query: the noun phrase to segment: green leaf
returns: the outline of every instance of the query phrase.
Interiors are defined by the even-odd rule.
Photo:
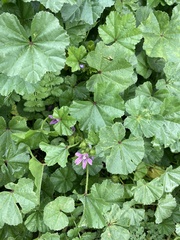
[[[75,182],[76,176],[76,175],[72,168],[68,165],[68,166],[64,168],[58,169],[51,175],[50,179],[54,186],[56,191],[58,191],[60,193],[65,193],[72,189],[73,185],[74,180]]]
[[[79,48],[73,47],[75,46],[70,46],[68,49],[68,57],[66,59],[66,64],[71,67],[72,72],[74,72],[78,70],[80,70],[80,62],[86,55],[86,50],[84,46],[80,46]]]
[[[122,217],[122,213],[121,210],[117,204],[113,204],[110,211],[105,214],[106,222],[107,222],[107,226],[104,233],[101,234],[101,239],[104,240],[108,239],[115,240],[124,239],[122,240],[127,240],[130,238],[130,234],[128,230],[123,227],[129,227],[129,220],[125,218]]]
[[[43,164],[40,162],[34,157],[30,159],[29,164],[29,169],[31,173],[35,179],[35,183],[34,181],[36,188],[36,193],[39,200],[39,204],[40,202],[40,198],[41,188],[43,173],[44,168],[44,164]]]
[[[134,207],[131,206],[134,205],[133,199],[131,203],[131,201],[129,202],[124,202],[121,214],[122,219],[123,217],[129,219],[129,224],[132,226],[139,226],[141,221],[143,221],[145,217],[145,210],[143,209],[138,209]]]
[[[46,144],[48,143],[41,142],[40,145],[40,149],[45,152],[46,152],[45,163],[46,161],[47,166],[52,166],[56,164],[57,163],[62,167],[64,168],[65,167],[67,162],[67,158],[69,154],[67,146],[63,143],[61,143],[57,146],[53,145]]]
[[[49,9],[53,12],[55,13],[59,12],[64,4],[65,3],[69,3],[71,5],[75,3],[77,1],[73,0],[39,0],[39,2],[45,6],[45,7]]]
[[[7,96],[14,91],[19,94],[22,95],[30,94],[34,92],[35,90],[34,85],[24,80],[18,76],[11,77],[7,76],[4,74],[0,74],[0,94],[4,96]]]
[[[136,69],[137,73],[144,77],[146,79],[148,79],[150,76],[152,72],[152,71],[148,65],[147,62],[147,57],[144,51],[140,52],[137,56],[137,59],[138,63],[136,67]],[[149,83],[151,82],[147,82],[145,83]]]
[[[68,197],[64,197],[60,196],[61,197],[57,197],[54,201],[52,201],[45,206],[44,211],[44,221],[47,226],[52,230],[60,230],[68,226],[69,221],[68,218],[65,213],[71,213],[74,209],[74,201],[72,198]]]
[[[87,85],[88,89],[92,91],[95,85],[103,82],[104,83],[108,84],[111,82],[117,90],[118,88],[120,92],[122,92],[130,86],[136,82],[137,78],[135,74],[134,73],[132,65],[128,62],[130,61],[129,56],[125,53],[123,48],[117,44],[114,44],[110,46],[106,46],[103,42],[99,42],[96,46],[95,50],[90,52],[87,56],[86,60],[90,67],[97,70],[96,74],[92,75],[88,81],[87,80]]]
[[[33,189],[34,189],[34,184],[32,180],[30,179],[24,178],[20,178],[17,184],[12,183],[8,183],[6,186],[6,188],[12,190],[13,192],[13,196],[15,200],[15,201],[19,203],[22,209],[22,213],[28,213],[38,205],[38,199]]]
[[[113,0],[77,0],[75,5],[65,4],[64,5],[61,10],[62,18],[63,16],[64,21],[71,21],[69,22],[78,21],[83,21],[89,24],[93,25],[97,20],[98,19],[105,8],[108,7],[112,6],[114,2]]]
[[[177,223],[176,226],[176,232],[178,235],[179,237],[180,235],[180,223]]]
[[[113,183],[111,180],[105,179],[101,184],[95,183],[91,188],[91,193],[93,197],[99,199],[97,198],[103,199],[107,202],[111,203],[118,202],[122,199],[123,199],[124,193],[124,188],[121,184],[117,183]]]
[[[162,104],[158,102],[152,101],[147,97],[145,96],[138,96],[133,99],[127,101],[125,105],[126,109],[126,111],[132,116],[128,116],[125,120],[124,123],[125,127],[129,128],[131,131],[133,135],[138,136],[143,136],[143,135],[148,138],[151,137],[156,134],[157,131],[159,131],[159,128],[162,127],[163,122],[163,118],[160,115],[160,107]]]
[[[139,163],[141,162],[144,155],[144,142],[142,138],[140,137],[131,137],[128,139],[124,139],[125,135],[125,129],[121,123],[116,123],[111,127],[107,126],[107,127],[101,129],[99,135],[100,141],[97,146],[97,150],[99,153],[104,152],[104,153],[106,157],[106,165],[108,172],[112,173],[113,174],[122,174],[127,175],[128,173],[132,173],[136,168]]]
[[[22,223],[22,216],[20,211],[18,207],[17,206],[12,193],[10,192],[1,192],[0,195],[0,215],[3,222],[10,225],[17,225],[21,223]]]
[[[59,237],[58,233],[54,233],[46,232],[47,233],[43,234],[39,237],[38,236],[38,240],[60,240],[60,235]]]
[[[53,126],[56,132],[60,135],[72,135],[73,132],[72,131],[71,127],[73,127],[75,125],[76,121],[73,117],[69,115],[69,108],[66,106],[64,106],[60,108],[61,109],[55,108],[53,112],[53,118],[61,120],[58,123]]]
[[[172,15],[170,22],[169,17],[167,13],[165,12],[157,11],[153,13],[154,12],[151,12],[145,21],[141,23],[140,28],[142,32],[144,38],[144,42],[143,47],[149,57],[160,57],[170,61],[179,62],[180,55],[178,51],[176,51],[174,47],[175,45],[177,49],[180,45],[180,42],[176,40],[179,39],[180,31],[178,27],[180,23],[180,19],[179,14],[178,7],[174,7]]]
[[[70,112],[73,117],[79,121],[81,130],[97,131],[101,128],[112,123],[114,118],[122,116],[124,112],[124,106],[123,101],[118,92],[111,83],[106,84],[104,83],[98,83],[95,88],[94,98],[94,102],[86,101],[74,101],[70,107]],[[111,94],[113,94],[113,98],[112,99]]]
[[[43,220],[43,212],[41,211],[37,211],[36,209],[36,211],[30,214],[27,218],[24,223],[27,229],[31,232],[35,232],[39,231],[41,232],[45,232],[50,229],[45,225],[45,224]]]
[[[160,198],[162,196],[163,192],[163,187],[159,181],[159,179],[155,179],[150,182],[144,182],[146,181],[142,179],[137,182],[137,186],[135,187],[134,188],[134,197],[135,201],[141,204],[148,205],[154,202]]]
[[[158,205],[156,210],[155,213],[156,221],[154,221],[158,224],[160,223],[165,219],[171,216],[174,208],[176,207],[176,201],[171,194],[166,194],[164,198],[162,198],[158,201]]]
[[[0,49],[1,53],[0,60],[0,71],[10,76],[15,76],[17,75],[31,83],[35,83],[41,80],[42,76],[48,71],[54,72],[58,71],[64,67],[65,59],[65,49],[69,42],[66,34],[63,28],[59,25],[59,21],[51,14],[47,12],[38,12],[32,21],[31,27],[31,31],[30,36],[21,25],[19,21],[16,16],[8,13],[1,14],[0,19]]]
[[[173,170],[171,165],[170,167],[167,168],[165,173],[161,176],[161,179],[163,183],[164,189],[165,192],[168,193],[172,192],[176,187],[180,185],[180,167],[178,167],[174,169]]]
[[[129,55],[133,55],[134,54],[135,46],[140,40],[142,36],[140,31],[136,26],[136,21],[134,16],[133,13],[124,14],[124,15],[120,14],[117,12],[112,11],[106,19],[106,24],[99,27],[99,32],[100,36],[105,44],[111,44],[115,42],[119,44],[125,49],[125,53]]]
[[[80,227],[97,228],[103,228],[105,225],[105,219],[103,215],[108,209],[109,208],[107,203],[103,200],[105,199],[97,198],[95,198],[91,195],[83,195],[85,196],[81,196],[79,199],[83,204],[83,214],[80,221],[79,225]]]

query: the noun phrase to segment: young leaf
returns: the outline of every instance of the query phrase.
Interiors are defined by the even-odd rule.
[[[45,152],[46,152],[45,163],[46,161],[47,166],[52,166],[56,164],[57,163],[62,167],[64,168],[65,167],[67,162],[67,158],[69,154],[67,147],[64,143],[60,143],[58,146],[52,145],[46,144],[48,143],[41,142],[40,145],[41,150]]]
[[[83,21],[89,24],[93,25],[100,16],[104,9],[113,5],[114,1],[112,0],[77,0],[76,3],[77,4],[72,5],[68,4],[64,4],[64,5],[61,10],[62,18],[63,16],[64,21],[71,21],[69,22],[78,21]]]
[[[53,117],[58,120],[57,124],[54,124],[53,126],[56,131],[59,135],[72,135],[73,132],[72,131],[71,127],[73,127],[75,125],[76,121],[73,117],[69,115],[69,108],[67,106],[63,106],[59,109],[55,108],[53,112]]]
[[[108,171],[113,174],[122,174],[127,175],[125,174],[131,173],[135,170],[137,166],[141,161],[144,155],[144,142],[142,138],[140,137],[134,138],[136,137],[131,137],[128,139],[123,139],[125,135],[125,129],[121,123],[116,123],[110,127],[101,128],[99,136],[100,137],[100,141],[97,146],[97,150],[98,152],[102,152],[103,151],[106,156],[106,166]]]
[[[134,188],[134,198],[136,202],[146,205],[148,205],[154,202],[160,198],[162,196],[163,192],[163,187],[160,183],[159,180],[155,179],[150,182],[144,182],[146,181],[142,179],[137,182],[137,186],[135,187]]]
[[[165,219],[171,216],[172,214],[173,209],[175,208],[177,203],[176,202],[175,198],[172,198],[174,197],[170,194],[166,194],[164,198],[162,198],[158,201],[158,205],[156,210],[155,213],[156,221],[154,221],[158,224],[160,223]]]
[[[86,50],[84,46],[80,46],[79,48],[73,47],[75,46],[70,46],[68,49],[68,57],[66,59],[66,64],[71,67],[73,73],[74,72],[78,70],[80,70],[80,62],[86,55]]]
[[[16,16],[8,13],[1,14],[0,19],[0,49],[1,53],[0,60],[0,71],[10,76],[15,76],[17,75],[31,83],[35,83],[41,79],[44,74],[48,71],[54,72],[58,71],[64,67],[65,60],[64,51],[69,42],[68,37],[65,32],[63,28],[59,25],[59,21],[51,14],[47,12],[40,12],[35,15],[31,25],[31,30],[30,37],[22,26]]]
[[[61,197],[58,197],[53,201],[47,204],[44,209],[44,221],[47,226],[52,230],[60,230],[68,226],[69,221],[68,218],[65,213],[69,213],[73,211],[74,209],[74,200],[72,199],[73,198],[60,196]]]
[[[96,74],[92,75],[88,81],[87,82],[87,86],[90,91],[94,90],[94,85],[101,83],[104,83],[108,84],[111,82],[114,86],[115,89],[119,89],[119,92],[122,92],[130,86],[136,82],[137,78],[135,74],[134,73],[132,65],[129,63],[130,59],[129,58],[122,48],[122,47],[117,44],[114,44],[110,46],[105,45],[103,42],[99,42],[96,46],[96,49],[88,54],[86,60],[90,67],[97,70]]]

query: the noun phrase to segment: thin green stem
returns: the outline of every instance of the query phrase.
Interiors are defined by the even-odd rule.
[[[88,193],[88,189],[89,175],[89,167],[87,164],[86,169],[86,179],[85,192],[84,194],[86,195]]]
[[[43,130],[44,125],[47,120],[49,117],[48,117],[44,119],[41,126],[41,130]]]

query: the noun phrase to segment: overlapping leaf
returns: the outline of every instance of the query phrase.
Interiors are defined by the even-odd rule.
[[[40,80],[44,74],[48,71],[56,72],[63,68],[65,61],[65,55],[64,51],[69,42],[68,37],[65,31],[59,24],[58,20],[51,14],[47,12],[38,12],[35,16],[32,22],[31,27],[31,35],[30,37],[22,26],[16,16],[8,13],[1,14],[0,19],[0,33],[1,31],[0,46],[1,55],[0,58],[0,71],[10,76],[15,76],[17,75],[29,82],[34,83]]]
[[[121,93],[131,85],[135,83],[137,79],[135,74],[134,73],[132,65],[129,63],[130,59],[128,55],[124,52],[123,48],[117,44],[114,44],[110,46],[105,45],[103,42],[99,42],[96,47],[95,51],[91,51],[87,56],[86,60],[90,67],[97,70],[96,74],[92,75],[88,81],[87,82],[87,86],[89,90],[93,90],[93,88],[95,84],[103,82],[108,84],[110,82],[116,87],[114,88],[118,88]]]
[[[69,22],[78,21],[83,21],[87,23],[92,25],[98,19],[105,8],[108,7],[112,6],[114,2],[113,0],[77,0],[76,3],[77,4],[72,5],[68,4],[64,4],[63,8],[61,9],[61,13],[64,20],[65,21],[71,21]]]
[[[73,211],[74,209],[74,200],[72,199],[73,198],[60,196],[61,197],[59,197],[47,204],[44,210],[44,221],[47,226],[52,230],[60,230],[68,226],[69,221],[67,215],[64,213],[69,213]]]
[[[111,127],[107,126],[107,127],[101,129],[99,134],[100,140],[99,144],[97,146],[97,150],[99,153],[104,152],[104,153],[106,157],[106,165],[107,169],[110,173],[117,174],[122,174],[127,175],[125,174],[131,173],[135,170],[137,166],[141,161],[144,155],[144,142],[142,138],[140,137],[131,137],[127,139],[124,139],[125,135],[125,129],[121,123],[116,123]]]
[[[73,117],[79,121],[81,130],[92,130],[96,132],[97,131],[102,127],[109,125],[113,122],[113,119],[117,117],[117,118],[122,116],[123,114],[124,106],[123,101],[119,94],[119,93],[115,87],[111,84],[102,83],[98,83],[96,87],[95,86],[94,100],[93,102],[89,101],[74,101],[70,107],[70,112]],[[113,94],[113,98],[112,99],[111,94]]]

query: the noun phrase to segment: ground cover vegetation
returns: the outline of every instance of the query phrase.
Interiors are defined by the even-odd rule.
[[[37,1],[25,0],[1,0],[0,5],[0,239],[17,240],[29,240],[33,239],[46,240],[95,240],[176,240],[180,239],[180,83],[180,0],[41,0]]]

